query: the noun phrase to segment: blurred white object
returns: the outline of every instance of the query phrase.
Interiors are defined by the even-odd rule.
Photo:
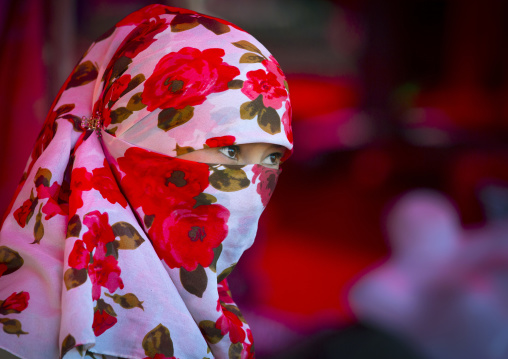
[[[501,222],[475,230],[465,230],[461,227],[456,210],[448,200],[437,192],[418,189],[399,199],[389,214],[387,221],[387,233],[392,249],[392,255],[388,260],[369,272],[355,283],[349,294],[351,308],[359,319],[390,331],[405,339],[433,359],[495,359],[508,358],[508,223]]]

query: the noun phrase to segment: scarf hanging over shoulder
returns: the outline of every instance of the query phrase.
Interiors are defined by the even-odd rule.
[[[231,297],[226,279],[243,253],[253,242],[259,217],[273,192],[279,171],[256,164],[234,166],[188,161],[175,157],[195,150],[249,143],[270,143],[292,149],[291,110],[285,78],[277,62],[256,39],[231,23],[187,10],[153,4],[128,16],[96,41],[85,54],[68,79],[54,102],[37,141],[0,232],[0,343],[1,347],[22,358],[82,358],[99,354],[128,358],[254,358],[252,333]]]

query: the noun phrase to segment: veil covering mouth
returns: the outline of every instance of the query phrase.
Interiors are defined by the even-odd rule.
[[[208,164],[184,160],[176,157],[194,150],[250,143],[270,143],[292,150],[291,107],[285,78],[276,60],[255,38],[229,22],[183,9],[159,5],[151,5],[129,15],[92,44],[63,86],[54,102],[35,145],[0,232],[0,347],[22,358],[82,358],[97,354],[125,358],[254,358],[253,334],[232,298],[226,280],[244,251],[252,245],[260,216],[274,190],[280,170],[256,164],[240,165]]]

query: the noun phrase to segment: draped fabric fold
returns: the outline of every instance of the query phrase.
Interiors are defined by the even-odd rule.
[[[207,164],[184,160],[176,157],[195,150],[249,143],[268,143],[292,149],[291,110],[286,82],[277,62],[256,39],[231,23],[187,10],[152,4],[128,16],[96,41],[85,54],[62,88],[52,107],[37,141],[0,232],[0,347],[22,358],[71,358],[92,357],[96,354],[125,358],[254,358],[252,333],[232,298],[226,280],[244,251],[253,243],[259,218],[273,191],[280,171],[257,164],[241,165]],[[96,120],[102,124],[96,131],[84,126]]]

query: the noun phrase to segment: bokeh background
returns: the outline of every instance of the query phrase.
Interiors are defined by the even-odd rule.
[[[434,190],[453,206],[460,219],[459,233],[481,233],[493,223],[502,223],[508,211],[508,45],[508,1],[421,0],[165,0],[158,3],[188,8],[228,20],[249,31],[273,53],[287,75],[293,104],[295,151],[283,172],[271,203],[262,218],[257,242],[245,255],[229,282],[253,329],[259,358],[385,358],[438,357],[432,349],[427,353],[425,341],[416,340],[398,327],[364,317],[351,303],[350,291],[365,275],[393,260],[386,223],[390,210],[403,194],[422,188]],[[6,209],[54,95],[90,43],[125,15],[155,1],[129,0],[0,0],[0,212]],[[506,290],[505,282],[488,290],[496,299],[503,298],[497,291]],[[506,345],[487,358],[506,358]],[[479,242],[489,243],[493,235],[481,234]],[[497,268],[504,270],[507,260],[500,259]],[[450,262],[461,264],[462,253]]]

